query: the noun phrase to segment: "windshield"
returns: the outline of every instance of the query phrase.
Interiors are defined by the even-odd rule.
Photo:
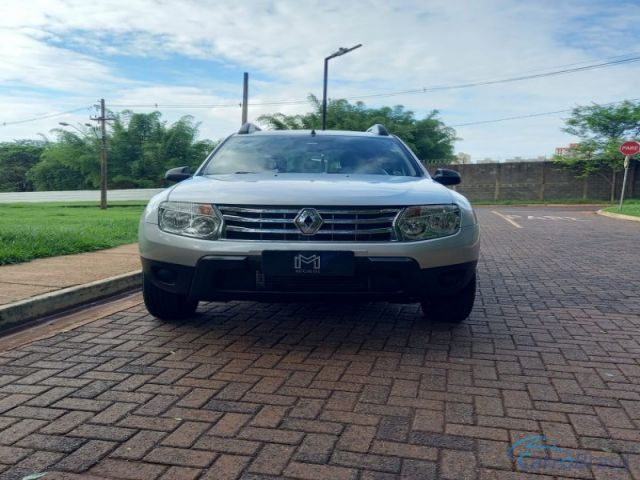
[[[405,176],[422,176],[413,160],[399,142],[394,139],[359,136],[316,136],[315,135],[248,135],[231,137],[218,149],[202,171],[204,175],[240,174],[255,173],[295,173],[362,174]]]

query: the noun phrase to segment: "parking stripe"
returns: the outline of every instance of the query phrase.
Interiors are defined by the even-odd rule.
[[[491,212],[502,218],[517,228],[524,228],[507,216],[504,215],[499,212],[495,211],[493,211]]]

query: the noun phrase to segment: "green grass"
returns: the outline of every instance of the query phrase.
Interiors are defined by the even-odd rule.
[[[618,210],[618,205],[614,206],[604,209],[605,211],[613,213],[618,213],[626,215],[636,216],[640,217],[640,200],[634,199],[625,201],[622,210]]]
[[[38,258],[78,253],[103,249],[137,241],[137,225],[146,202],[115,202],[106,210],[101,210],[93,203],[36,203],[0,204],[0,265],[18,263]]]

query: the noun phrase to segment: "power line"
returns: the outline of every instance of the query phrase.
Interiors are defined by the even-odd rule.
[[[567,74],[604,68],[632,63],[640,61],[640,56],[633,57],[616,60],[578,67],[570,68],[543,73],[524,75],[500,79],[441,86],[425,87],[418,89],[344,97],[347,100],[354,100],[370,98],[381,98],[394,96],[427,93],[438,91],[452,90],[507,83]],[[193,104],[168,104],[153,103],[149,104],[111,104],[112,107],[123,108],[173,108],[184,109],[215,108],[225,108],[240,107],[241,103]],[[77,109],[11,122],[3,122],[1,126],[20,124],[64,115],[82,110],[88,107],[82,107]],[[279,100],[253,103],[248,104],[252,106],[270,106],[306,104],[309,100]],[[563,113],[559,111],[554,113]]]
[[[83,110],[90,108],[85,106],[66,111],[49,114],[44,115],[16,121],[2,122],[2,126],[14,125],[36,121],[61,116],[77,112]]]
[[[438,91],[458,89],[507,83],[559,75],[564,75],[579,72],[603,68],[640,61],[640,56],[625,59],[578,67],[537,74],[523,75],[504,79],[475,82],[445,86],[425,87],[421,89],[406,90],[404,91],[366,95],[350,97],[350,99],[372,98],[376,98],[399,95],[424,93]]]
[[[455,128],[467,126],[485,124],[501,122],[505,121],[523,119],[544,116],[552,115],[561,113],[565,113],[573,111],[575,107],[574,108],[552,111],[515,116],[472,122],[463,123],[463,124],[450,125],[450,127]],[[634,99],[629,99],[618,101],[601,104],[597,105],[604,106],[608,106],[623,103],[629,101],[631,102],[640,100],[640,98],[632,98]]]
[[[370,98],[379,98],[403,95],[407,95],[468,88],[514,82],[560,75],[565,75],[580,72],[611,67],[640,61],[640,56],[637,56],[618,60],[613,60],[600,63],[542,73],[522,75],[500,79],[465,83],[450,85],[426,87],[401,91],[352,96],[343,97],[346,100],[354,100]],[[113,104],[114,107],[139,108],[219,108],[240,107],[241,103],[209,104],[166,104],[154,103],[152,104]],[[267,106],[290,105],[307,104],[309,100],[275,100],[271,101],[249,103],[250,106]]]

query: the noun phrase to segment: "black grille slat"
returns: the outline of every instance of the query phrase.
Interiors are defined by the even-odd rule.
[[[314,207],[323,218],[322,227],[313,235],[302,235],[293,221],[303,208],[313,208],[313,207],[253,206],[217,205],[225,220],[225,230],[223,235],[224,239],[279,241],[319,241],[362,242],[391,241],[395,239],[393,222],[402,207]]]

